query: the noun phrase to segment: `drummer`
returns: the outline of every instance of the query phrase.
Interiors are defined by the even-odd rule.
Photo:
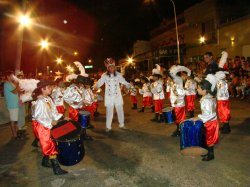
[[[51,97],[56,106],[56,107],[58,111],[58,113],[60,113],[64,115],[65,111],[65,109],[63,97],[64,87],[64,83],[62,78],[59,78],[55,80],[56,85],[55,86],[52,91]]]
[[[140,112],[144,112],[145,108],[146,107],[148,106],[149,107],[153,110],[151,111],[154,112],[153,100],[152,99],[152,94],[150,90],[150,83],[147,77],[143,76],[140,79],[142,84],[143,84],[142,88],[138,90],[140,91],[139,92],[143,97],[142,102],[142,106],[141,110],[138,111]]]
[[[63,120],[64,119],[68,120],[68,118],[64,118],[62,114],[58,113],[55,105],[52,100],[49,96],[52,91],[52,86],[55,82],[48,80],[42,80],[37,84],[37,88],[33,91],[33,97],[35,100],[32,107],[32,121],[33,131],[36,138],[39,139],[43,155],[44,155],[42,161],[41,165],[45,167],[52,167],[55,175],[60,175],[68,173],[61,168],[57,160],[57,156],[58,152],[57,153],[56,145],[51,138],[50,134],[50,130],[53,126],[57,124],[59,120]]]
[[[206,140],[207,148],[208,152],[207,155],[203,155],[202,161],[209,161],[214,159],[214,145],[218,143],[219,137],[219,124],[217,119],[216,108],[216,100],[214,96],[216,95],[216,89],[217,80],[215,76],[211,74],[208,74],[206,78],[202,80],[197,89],[199,95],[203,96],[200,100],[201,112],[202,113],[198,115],[199,120],[200,118],[204,124],[206,131]]]

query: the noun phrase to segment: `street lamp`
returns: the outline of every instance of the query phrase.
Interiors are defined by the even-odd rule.
[[[31,20],[29,16],[27,15],[23,15],[19,16],[18,20],[21,26],[27,27],[28,26],[31,24]]]
[[[57,58],[56,60],[57,64],[61,64],[62,63],[62,59],[61,58]]]
[[[40,45],[42,49],[48,49],[49,43],[48,44],[47,40],[41,40]]]
[[[79,55],[78,54],[77,50],[76,52],[75,50],[73,54],[75,55],[73,56],[75,56]]]
[[[133,60],[133,58],[132,57],[128,57],[128,63],[131,64],[132,64]]]
[[[205,37],[203,36],[202,35],[199,39],[199,40],[201,44],[205,43]]]
[[[42,39],[39,44],[42,50],[48,50],[49,44],[47,40],[46,39]],[[46,64],[45,59],[45,55],[43,51],[42,52],[42,67],[45,68],[45,64]],[[47,68],[45,71],[45,73],[47,69],[47,76],[48,74],[49,76],[49,66],[46,67]],[[36,66],[36,76],[37,74],[37,64]]]

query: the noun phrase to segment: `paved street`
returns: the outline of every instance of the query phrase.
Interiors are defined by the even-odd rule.
[[[12,140],[9,126],[4,125],[0,126],[0,186],[26,186],[42,186],[51,187],[69,186],[108,187],[127,186],[134,187],[138,186],[145,187],[150,186],[154,187],[163,186],[181,186],[185,187],[190,186],[194,187],[197,186],[217,186],[221,187],[250,186],[250,153],[249,149],[250,135],[250,103],[234,99],[231,104],[232,110],[232,119],[231,121],[232,133],[228,135],[221,135],[219,144],[215,147],[215,160],[208,162],[202,162],[200,157],[185,157],[180,154],[179,143],[179,138],[169,137],[176,127],[172,125],[152,123],[150,120],[154,115],[148,109],[144,114],[130,109],[131,106],[128,95],[125,98],[125,112],[126,124],[129,130],[122,130],[118,129],[117,116],[114,117],[113,127],[114,131],[109,134],[104,132],[105,126],[105,110],[101,102],[99,111],[102,115],[92,122],[96,128],[87,132],[93,136],[94,141],[90,142],[84,142],[86,154],[83,160],[78,165],[63,168],[70,172],[63,176],[55,176],[51,169],[40,166],[42,156],[40,150],[32,147],[31,144],[33,137],[32,131],[30,123],[28,125],[27,135],[25,140]],[[198,107],[195,113],[198,114]]]

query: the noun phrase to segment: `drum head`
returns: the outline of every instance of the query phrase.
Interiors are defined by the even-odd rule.
[[[164,112],[166,112],[173,111],[173,107],[167,107],[161,110]]]
[[[79,111],[79,114],[82,115],[90,115],[90,112],[88,111]]]
[[[191,147],[185,148],[181,150],[181,154],[184,156],[197,156],[206,155],[208,151],[205,149],[201,147],[197,147],[199,146],[195,147]]]
[[[51,134],[52,138],[56,140],[56,141],[63,142],[76,139],[77,137],[78,139],[81,132],[81,125],[77,122],[72,120],[68,121],[66,120],[62,120],[64,121],[59,121],[57,125],[53,126],[53,128],[51,130]]]

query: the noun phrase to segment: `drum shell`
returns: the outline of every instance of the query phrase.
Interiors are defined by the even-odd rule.
[[[78,137],[74,138],[76,139],[61,141],[56,141],[58,150],[58,159],[59,163],[65,166],[71,166],[76,164],[80,162],[83,158],[85,154],[85,151],[83,142],[80,137],[79,135]]]
[[[168,107],[163,109],[163,114],[165,123],[170,124],[175,122],[175,118],[174,114],[173,109],[172,107]]]
[[[79,112],[79,116],[78,121],[80,123],[82,128],[87,128],[89,126],[90,120],[90,113],[86,111],[81,111],[83,112]]]
[[[185,121],[180,124],[181,135],[180,142],[180,148],[186,155],[195,156],[197,156],[193,154],[202,154],[206,152],[207,152],[205,148],[206,148],[206,142],[205,131],[203,123],[201,120],[193,121],[189,119]],[[196,149],[195,151],[193,150]],[[198,152],[197,150],[198,148]]]

